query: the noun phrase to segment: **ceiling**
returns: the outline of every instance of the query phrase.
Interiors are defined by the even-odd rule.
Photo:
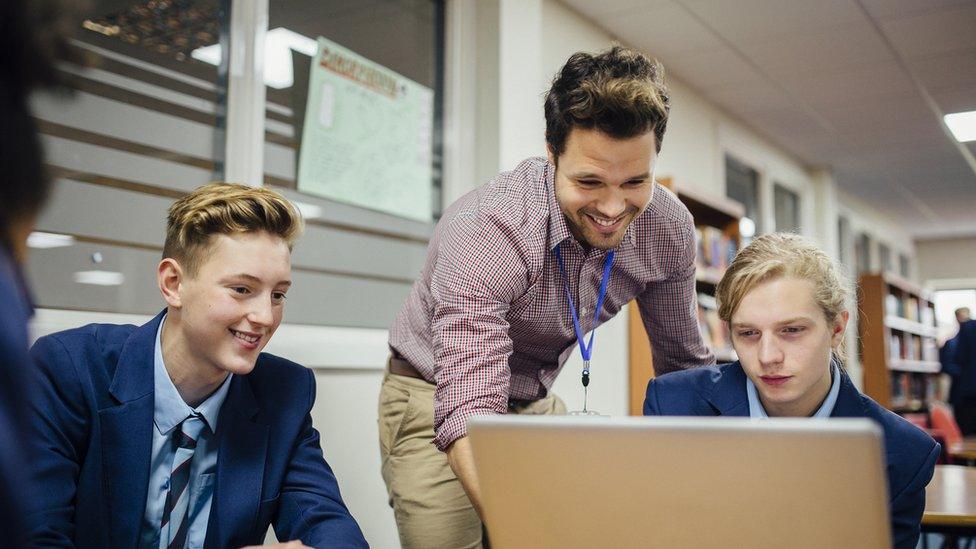
[[[736,118],[801,159],[809,167],[828,167],[843,190],[873,205],[919,239],[976,235],[976,142],[957,144],[942,124],[942,114],[976,109],[976,0],[657,0],[562,0],[624,42],[656,56],[671,73]]]

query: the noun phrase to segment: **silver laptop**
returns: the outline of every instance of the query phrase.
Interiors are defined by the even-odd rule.
[[[665,547],[670,548],[816,548],[839,547],[878,548],[891,547],[881,429],[867,419],[834,419],[825,421],[803,419],[689,418],[529,417],[513,416],[473,416],[468,427],[482,493],[484,516],[492,549],[537,548]]]

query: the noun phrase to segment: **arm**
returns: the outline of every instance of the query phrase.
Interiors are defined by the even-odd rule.
[[[666,280],[650,283],[644,292],[637,299],[641,315],[653,352],[653,364],[656,375],[715,363],[714,356],[702,340],[698,324],[695,282],[695,247],[692,222],[689,216],[685,226],[676,229],[681,235],[681,257],[676,259],[677,267]]]
[[[348,510],[341,497],[336,477],[324,458],[318,432],[312,425],[310,411],[315,398],[315,380],[311,370],[305,370],[309,391],[306,414],[295,444],[281,487],[280,504],[274,526],[276,537],[283,540],[300,540],[307,545],[315,547],[364,548],[368,546],[357,523]]]
[[[643,415],[648,416],[652,416],[661,415],[661,411],[658,399],[656,379],[651,379],[648,384],[646,391],[646,395],[643,408]]]
[[[479,517],[482,513],[479,482],[476,473],[469,438],[465,436],[454,441],[447,451],[448,462],[460,482]]]
[[[28,472],[30,483],[35,487],[34,495],[27,500],[33,503],[28,519],[28,546],[73,547],[75,503],[81,464],[87,451],[91,419],[82,384],[70,355],[62,342],[54,337],[48,336],[38,340],[30,351],[36,366],[32,372],[28,428],[32,457]]]
[[[933,476],[935,463],[941,452],[940,444],[934,443],[932,448],[912,478],[891,501],[890,509],[893,547],[897,549],[915,549],[920,536],[920,526],[925,504],[925,488]]]

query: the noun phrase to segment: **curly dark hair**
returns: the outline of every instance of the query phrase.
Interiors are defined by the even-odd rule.
[[[669,96],[664,81],[664,67],[637,51],[619,46],[596,55],[580,52],[573,54],[557,74],[545,99],[546,141],[556,158],[564,152],[567,139],[572,128],[596,129],[614,138],[629,138],[654,130],[657,151],[660,152],[669,112]]]
[[[60,59],[76,61],[80,57],[70,49],[65,37],[72,35],[72,21],[66,3],[56,0],[1,0],[0,5],[0,81],[0,168],[2,175],[0,182],[0,245],[11,247],[11,227],[13,223],[38,213],[47,196],[49,183],[43,168],[43,156],[35,122],[30,112],[28,101],[31,92],[37,88],[56,86],[63,83],[54,63]]]

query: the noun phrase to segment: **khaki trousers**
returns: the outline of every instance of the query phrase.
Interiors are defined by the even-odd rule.
[[[448,462],[446,455],[433,446],[433,398],[435,386],[421,379],[387,373],[384,377],[379,400],[379,436],[383,477],[394,512],[402,547],[406,549],[454,549],[482,547],[483,525]],[[557,396],[551,394],[546,398],[512,409],[509,413],[532,414],[566,414],[565,403]]]

